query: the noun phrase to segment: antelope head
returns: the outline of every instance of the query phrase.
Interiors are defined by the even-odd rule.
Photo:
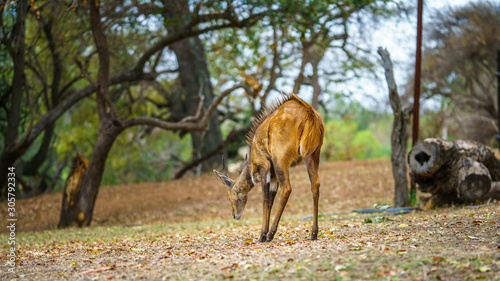
[[[223,173],[218,172],[214,169],[213,171],[228,189],[228,198],[231,204],[233,218],[239,220],[245,207],[247,200],[247,195],[249,191],[253,188],[254,184],[250,173],[249,166],[249,162],[248,157],[246,157],[242,167],[240,168],[238,177],[235,182],[229,178],[226,165],[225,165],[224,156],[222,159]]]

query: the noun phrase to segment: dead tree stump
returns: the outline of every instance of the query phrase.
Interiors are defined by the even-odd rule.
[[[408,162],[410,170],[410,176],[418,185],[419,191],[432,194],[424,206],[424,209],[429,209],[435,206],[454,202],[458,203],[463,202],[470,202],[480,199],[485,199],[495,197],[496,192],[491,192],[492,183],[500,181],[500,161],[495,156],[492,150],[488,147],[473,141],[457,141],[451,142],[439,139],[425,139],[424,141],[417,144],[413,147],[408,156]]]
[[[62,227],[64,223],[70,220],[75,216],[74,212],[72,208],[77,202],[84,174],[88,167],[88,161],[79,151],[73,159],[71,170],[67,178],[64,191],[63,193],[62,208],[60,219],[58,227]]]

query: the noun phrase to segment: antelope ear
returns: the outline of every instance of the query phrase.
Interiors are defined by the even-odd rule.
[[[223,184],[224,184],[229,188],[227,189],[232,189],[234,182],[228,177],[220,173],[214,169],[213,172],[216,174]]]

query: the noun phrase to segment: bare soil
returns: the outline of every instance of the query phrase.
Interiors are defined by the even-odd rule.
[[[212,173],[174,181],[102,187],[98,195],[92,227],[56,230],[63,194],[57,193],[15,202],[18,221],[16,232],[16,275],[8,272],[9,264],[0,264],[0,279],[5,280],[16,278],[34,280],[115,280],[226,280],[361,280],[365,279],[400,280],[499,280],[500,264],[500,203],[492,202],[487,206],[476,208],[457,206],[424,212],[419,211],[397,216],[385,216],[390,220],[379,223],[365,223],[362,215],[342,213],[361,208],[372,208],[374,203],[392,203],[393,181],[388,159],[325,163],[320,164],[321,193],[320,198],[320,213],[327,214],[321,218],[319,240],[309,241],[311,221],[303,218],[312,212],[312,199],[307,172],[302,164],[291,171],[292,193],[274,241],[267,243],[256,243],[260,232],[261,192],[259,186],[252,190],[241,221],[232,220],[226,196],[226,189]],[[2,261],[7,259],[9,233],[6,228],[1,228]],[[6,208],[0,208],[0,217],[7,218]]]

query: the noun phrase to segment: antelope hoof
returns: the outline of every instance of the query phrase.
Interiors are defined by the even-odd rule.
[[[266,235],[265,233],[264,233],[262,233],[260,237],[259,242],[266,242],[266,238],[267,240]]]
[[[270,233],[272,232],[268,233],[266,242],[271,242],[272,241],[274,237],[274,233]]]

